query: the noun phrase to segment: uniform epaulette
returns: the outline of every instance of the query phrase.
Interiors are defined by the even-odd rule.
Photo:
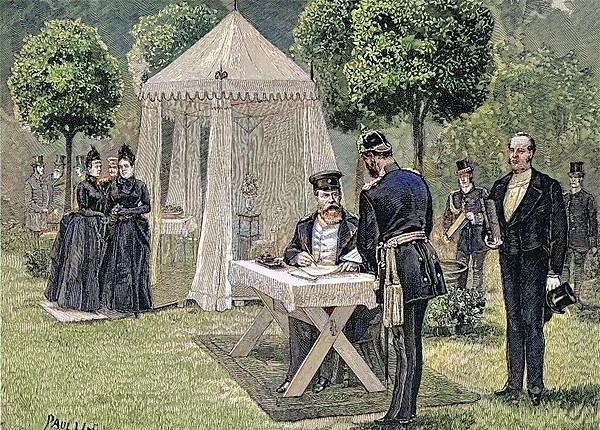
[[[311,220],[314,214],[315,213],[311,213],[309,214],[308,214],[303,217],[299,220],[299,222],[303,222]]]
[[[380,178],[374,179],[374,180],[370,182],[365,184],[362,188],[362,189],[366,191],[369,190],[381,180],[381,176]]]

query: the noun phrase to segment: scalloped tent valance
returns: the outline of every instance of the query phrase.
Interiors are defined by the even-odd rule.
[[[202,99],[225,98],[236,100],[266,100],[317,99],[316,86],[307,73],[264,37],[237,11],[232,11],[213,29],[164,69],[149,79],[142,87],[140,98],[158,99]]]

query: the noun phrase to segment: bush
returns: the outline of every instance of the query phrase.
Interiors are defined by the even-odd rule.
[[[26,252],[24,255],[26,270],[32,277],[37,278],[47,278],[48,276],[50,265],[50,255],[51,251],[48,249],[38,249]]]
[[[483,302],[483,298],[479,292],[472,288],[458,288],[452,283],[447,286],[448,290],[447,294],[430,301],[426,317],[426,325],[431,329],[442,327],[452,330],[456,329],[456,327],[473,326],[479,322],[483,314],[484,307]]]
[[[25,230],[20,223],[13,219],[9,219],[7,220],[2,220],[0,224],[0,247],[3,253],[21,253],[29,247],[29,241]]]
[[[600,278],[600,252],[596,251],[595,255],[590,252],[587,257],[584,268],[584,279],[588,279],[587,280]]]

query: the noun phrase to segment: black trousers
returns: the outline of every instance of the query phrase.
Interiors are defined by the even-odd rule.
[[[457,280],[457,286],[460,288],[466,288],[467,284],[469,268],[472,260],[473,282],[473,288],[479,292],[484,299],[485,295],[485,292],[483,288],[483,276],[484,264],[487,253],[486,251],[474,252],[468,253],[459,249],[456,253],[456,260],[467,265],[467,270],[461,274]]]
[[[521,390],[523,385],[525,367],[527,371],[527,387],[529,391],[537,393],[544,389],[543,376],[545,342],[543,330],[544,320],[545,287],[548,270],[548,255],[542,248],[517,255],[511,255],[500,253],[500,262],[503,281],[503,288],[507,325],[506,336],[507,340],[506,355],[508,376],[507,383],[510,388]]]
[[[584,279],[584,267],[588,250],[577,250],[572,248],[568,248],[564,267],[562,280],[568,282],[573,286],[576,296],[579,297],[581,290],[581,283]],[[574,264],[574,268],[572,272],[570,268],[572,261]]]
[[[423,364],[422,328],[428,300],[419,300],[404,305],[404,325],[392,327],[393,343],[397,359],[395,377],[391,403],[388,411],[385,416],[386,419],[408,419],[412,415],[416,415],[417,397],[421,381]]]

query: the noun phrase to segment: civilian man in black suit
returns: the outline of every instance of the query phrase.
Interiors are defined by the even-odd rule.
[[[508,377],[505,386],[494,394],[513,401],[517,400],[522,389],[525,369],[527,369],[527,388],[533,405],[539,406],[544,388],[543,373],[545,344],[543,331],[546,291],[560,286],[559,277],[562,273],[567,244],[567,223],[565,207],[559,182],[532,168],[531,162],[536,150],[534,139],[524,133],[517,133],[509,142],[511,172],[495,182],[490,192],[490,198],[495,201],[502,239],[499,243],[487,243],[492,247],[500,247],[500,259],[507,324],[507,365]]]

